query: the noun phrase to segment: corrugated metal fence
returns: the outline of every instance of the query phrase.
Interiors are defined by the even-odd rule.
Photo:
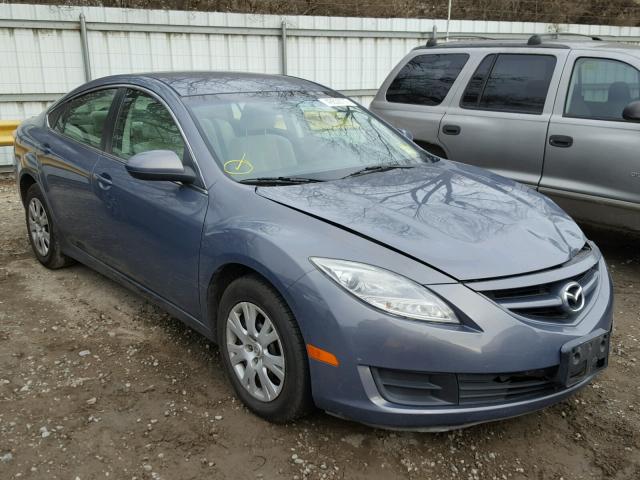
[[[117,73],[170,70],[235,70],[265,73],[286,73],[316,81],[342,91],[367,105],[389,71],[410,49],[426,40],[435,26],[438,32],[444,32],[447,20],[285,16],[127,9],[92,7],[56,7],[37,5],[0,4],[0,119],[21,119],[36,114],[65,92],[89,79]],[[555,31],[597,35],[617,40],[640,41],[640,28],[587,25],[563,25],[515,22],[463,21],[451,20],[450,35],[479,35],[510,38]],[[9,165],[12,159],[8,148],[0,148],[0,165]]]

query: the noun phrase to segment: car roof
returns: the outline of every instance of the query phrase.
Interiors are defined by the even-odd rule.
[[[527,39],[493,39],[480,37],[476,40],[472,37],[459,37],[452,41],[440,43],[433,45],[430,40],[426,45],[419,46],[413,49],[429,51],[441,49],[460,48],[468,49],[473,48],[530,48],[553,49],[574,49],[626,53],[640,57],[640,45],[603,40],[598,37],[562,34],[541,34],[532,36]]]
[[[183,71],[181,72],[159,72],[138,74],[138,76],[156,79],[168,85],[181,96],[208,95],[212,94],[289,91],[322,91],[330,89],[310,81],[291,76],[236,72],[192,71]]]

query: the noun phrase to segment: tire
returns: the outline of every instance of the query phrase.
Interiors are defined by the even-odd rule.
[[[224,292],[220,304],[217,325],[217,339],[226,373],[237,395],[250,410],[260,417],[275,423],[287,423],[305,415],[313,409],[308,362],[304,342],[293,314],[283,299],[273,287],[257,275],[247,275],[232,282]],[[233,328],[230,319],[232,311],[236,312],[241,329],[239,337],[237,326]],[[252,334],[247,319],[247,313],[255,313],[255,327]],[[242,370],[253,377],[253,383],[241,380]],[[276,374],[279,369],[277,363],[283,363],[282,380]],[[255,373],[246,367],[251,363]],[[274,330],[278,340],[272,340]],[[280,356],[285,358],[276,361]]]
[[[29,240],[33,251],[36,257],[41,264],[50,269],[58,269],[66,266],[74,262],[70,258],[62,254],[58,233],[47,205],[41,190],[38,184],[33,184],[27,191],[25,207],[25,217]]]

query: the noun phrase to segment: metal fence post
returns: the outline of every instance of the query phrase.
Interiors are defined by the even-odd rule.
[[[451,17],[452,5],[452,0],[449,0],[448,5],[448,10],[446,26],[446,34],[445,41],[449,41],[449,33]]]
[[[85,79],[87,82],[91,80],[91,67],[90,63],[88,41],[86,23],[85,16],[82,12],[79,17],[80,25],[81,47],[82,50],[83,64]]]
[[[281,24],[281,40],[282,44],[281,51],[281,70],[283,75],[287,75],[287,27],[286,22],[284,19]]]

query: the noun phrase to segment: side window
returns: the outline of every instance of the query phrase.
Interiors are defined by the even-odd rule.
[[[173,150],[181,160],[184,160],[185,145],[179,130],[170,113],[158,100],[140,91],[129,89],[125,95],[114,130],[112,146],[113,154],[126,160],[138,153],[153,150]]]
[[[466,54],[429,54],[416,56],[407,63],[400,71],[389,87],[386,93],[386,98],[389,102],[414,104],[432,106],[438,105],[443,101],[470,56]]]
[[[501,54],[497,55],[489,55],[479,66],[469,83],[461,101],[461,107],[518,113],[541,114],[543,110],[552,75],[555,69],[556,57],[551,55],[521,54]]]
[[[66,103],[63,107],[53,126],[55,130],[66,136],[85,144],[97,148],[101,147],[102,134],[104,127],[111,105],[116,93],[116,89],[108,89],[95,91],[75,98]],[[53,112],[57,113],[57,109]]]
[[[467,106],[476,107],[479,103],[480,98],[485,86],[488,75],[494,63],[497,56],[495,53],[490,55],[486,56],[476,70],[465,91],[462,100],[462,106]]]
[[[580,58],[575,61],[565,107],[565,116],[583,118],[623,121],[622,113],[626,105],[640,97],[640,72],[632,66],[617,60],[597,58]]]

